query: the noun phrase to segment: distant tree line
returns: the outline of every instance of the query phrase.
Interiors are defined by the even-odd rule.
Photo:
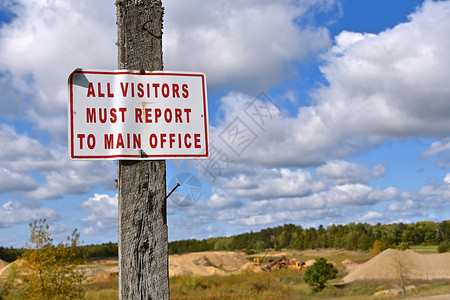
[[[110,242],[109,243],[105,243],[98,245],[92,245],[78,246],[78,247],[82,254],[88,258],[97,258],[118,257],[118,244]],[[0,247],[0,259],[5,260],[3,261],[11,262],[15,260],[19,257],[27,250],[22,248],[20,249]]]
[[[169,243],[169,254],[179,254],[193,252],[217,250],[232,250],[262,251],[269,248],[277,250],[284,249],[292,249],[339,248],[351,250],[372,250],[376,240],[386,248],[391,248],[401,244],[418,245],[448,245],[450,241],[450,219],[437,223],[430,221],[424,221],[411,224],[396,223],[392,224],[380,224],[372,225],[364,223],[350,223],[346,225],[334,225],[305,228],[292,224],[263,229],[258,232],[252,232],[226,237],[215,237],[201,240],[193,239],[173,241]],[[88,258],[118,257],[118,244],[110,242],[99,245],[80,246]],[[0,247],[0,259],[11,262],[23,253],[25,249],[17,249]]]
[[[351,250],[371,250],[377,240],[386,247],[390,248],[401,244],[418,245],[437,245],[450,242],[450,221],[443,221],[439,223],[428,221],[423,221],[412,224],[397,223],[393,224],[380,224],[372,225],[364,223],[350,223],[346,225],[331,225],[325,228],[321,225],[317,228],[306,228],[291,224],[264,229],[258,232],[251,232],[228,237],[217,237],[201,240],[192,239],[169,242],[169,254],[178,254],[192,252],[216,250],[256,250],[260,251],[270,248],[277,250],[285,248],[292,249],[339,248]]]

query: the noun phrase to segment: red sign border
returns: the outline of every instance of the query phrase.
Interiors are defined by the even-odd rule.
[[[90,71],[81,69],[77,69],[71,73],[69,77],[69,121],[70,125],[69,146],[70,159],[83,159],[90,160],[100,159],[111,160],[125,158],[139,160],[151,160],[177,158],[181,159],[184,158],[209,158],[208,116],[207,112],[206,83],[206,79],[204,73],[187,73],[168,71],[146,71],[145,74],[141,74],[140,71],[123,70],[113,71]],[[205,143],[206,150],[206,154],[179,154],[165,155],[161,154],[157,155],[146,154],[145,158],[138,155],[111,155],[99,156],[101,155],[94,156],[74,155],[74,142],[73,113],[73,74],[87,74],[114,75],[126,75],[149,76],[155,75],[164,76],[178,76],[201,77],[202,81],[203,106],[204,112]]]

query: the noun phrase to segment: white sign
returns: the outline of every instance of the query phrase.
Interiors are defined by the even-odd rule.
[[[166,71],[144,72],[123,70],[115,71],[92,71],[77,69],[69,76],[69,151],[71,159],[105,160],[122,159],[136,160],[143,159],[166,159],[209,158],[206,78],[203,73],[170,72]]]

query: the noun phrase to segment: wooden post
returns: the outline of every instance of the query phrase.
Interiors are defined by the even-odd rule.
[[[123,300],[128,299],[169,299],[168,254],[168,235],[166,211],[166,168],[165,161],[118,161],[119,190],[118,194],[119,230],[119,298]],[[118,52],[118,61],[119,69],[140,70],[163,70],[162,53],[162,23],[164,10],[160,0],[117,0]]]

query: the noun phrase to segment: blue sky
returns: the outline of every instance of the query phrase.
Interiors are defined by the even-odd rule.
[[[449,220],[450,186],[450,53],[450,1],[387,0],[221,1],[163,1],[165,8],[163,46],[165,70],[203,72],[207,75],[208,86],[211,156],[209,160],[167,160],[167,187],[169,192],[177,181],[183,184],[168,200],[169,240],[229,235],[290,223],[307,227],[354,222],[383,223]],[[114,182],[117,172],[115,161],[70,161],[67,152],[67,77],[75,68],[98,69],[116,69],[117,63],[115,12],[114,1],[5,0],[0,3],[0,160],[0,246],[23,247],[28,239],[28,224],[39,218],[48,219],[55,240],[63,239],[77,227],[85,244],[117,241],[117,202]]]

